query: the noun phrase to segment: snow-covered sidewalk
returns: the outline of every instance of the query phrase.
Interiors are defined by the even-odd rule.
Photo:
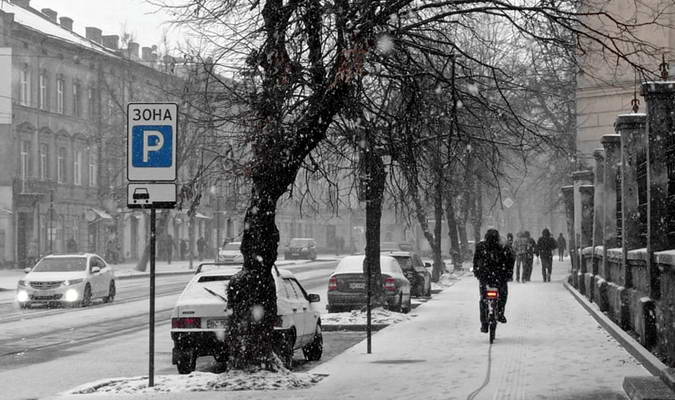
[[[566,264],[554,262],[553,283],[542,283],[539,271],[534,271],[534,281],[525,284],[511,283],[507,310],[508,324],[498,326],[496,343],[490,348],[487,336],[479,332],[477,283],[470,274],[466,274],[452,287],[448,288],[414,310],[410,318],[377,332],[373,337],[373,354],[366,354],[365,340],[309,372],[314,376],[326,375],[319,383],[308,388],[289,390],[248,390],[223,393],[214,391],[187,392],[189,377],[172,376],[170,387],[156,387],[154,391],[127,395],[97,394],[90,398],[207,400],[212,399],[321,399],[465,399],[469,397],[477,399],[608,399],[623,398],[622,381],[625,376],[648,376],[648,372],[596,323],[561,284],[568,269]],[[84,400],[91,395],[78,395],[67,398]],[[474,397],[470,395],[482,387]]]

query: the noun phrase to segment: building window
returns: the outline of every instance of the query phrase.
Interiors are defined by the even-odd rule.
[[[90,148],[89,155],[88,160],[89,158],[88,172],[89,186],[93,187],[97,185],[97,178],[96,157],[95,150],[94,148]]]
[[[48,151],[48,144],[40,144],[40,179],[44,181],[48,179]]]
[[[81,180],[82,152],[78,150],[78,151],[75,152],[74,159],[74,169],[73,173],[74,183],[76,185],[80,185],[82,184]]]
[[[21,144],[20,156],[21,160],[21,178],[24,180],[31,176],[31,141],[22,141]]]
[[[20,72],[20,86],[19,101],[21,105],[28,106],[30,105],[30,72],[27,65],[25,65]]]
[[[39,92],[38,107],[43,110],[48,110],[48,92],[47,94],[48,86],[48,81],[47,72],[43,70],[39,76]]]
[[[89,117],[93,119],[96,115],[96,90],[92,87],[91,86],[88,90],[88,109]]]
[[[65,183],[66,165],[66,148],[62,147],[58,149],[57,162],[57,183]]]
[[[73,94],[73,115],[77,117],[81,117],[81,102],[80,87],[79,83],[74,83],[73,86],[72,90]]]
[[[64,82],[63,78],[59,78],[56,83],[57,83],[56,91],[57,91],[56,107],[56,111],[59,113],[64,113]]]

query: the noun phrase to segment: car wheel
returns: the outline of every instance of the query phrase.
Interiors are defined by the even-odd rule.
[[[411,298],[409,295],[407,303],[405,307],[401,306],[401,312],[405,314],[409,313],[410,312],[412,307],[411,306]]]
[[[401,293],[398,298],[398,301],[394,304],[390,306],[390,310],[396,312],[401,312],[403,303],[402,301],[403,297],[403,294]]]
[[[91,296],[92,296],[91,292],[91,288],[89,284],[88,283],[85,287],[80,305],[82,307],[86,307],[90,305],[91,303]]]
[[[188,374],[194,371],[196,367],[196,360],[197,358],[195,352],[192,350],[181,350],[179,355],[176,360],[176,364],[179,374]]]
[[[317,324],[313,341],[305,346],[303,348],[303,353],[305,357],[308,361],[317,361],[321,359],[323,350],[323,343],[321,325]]]
[[[112,279],[109,286],[109,291],[107,296],[105,297],[103,301],[106,303],[110,303],[114,301],[114,298],[116,294],[116,290],[115,283]]]
[[[293,363],[293,359],[295,339],[295,331],[292,329],[285,331],[278,331],[278,334],[274,350],[277,355],[280,359],[284,367],[291,370]]]

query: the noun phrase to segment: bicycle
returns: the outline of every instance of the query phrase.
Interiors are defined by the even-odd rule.
[[[485,301],[487,305],[488,313],[487,318],[489,330],[489,341],[491,345],[494,341],[496,332],[497,322],[497,315],[499,307],[499,289],[492,287],[487,287],[483,301]]]

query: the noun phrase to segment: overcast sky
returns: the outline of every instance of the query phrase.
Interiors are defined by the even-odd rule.
[[[95,26],[101,28],[104,34],[120,34],[124,30],[134,35],[135,40],[143,46],[161,45],[163,32],[168,30],[167,35],[171,42],[180,41],[180,33],[165,22],[169,20],[167,13],[157,12],[157,7],[151,5],[142,0],[31,0],[31,6],[35,9],[51,8],[57,12],[59,16],[68,16],[74,20],[74,30],[84,36],[85,26]]]

